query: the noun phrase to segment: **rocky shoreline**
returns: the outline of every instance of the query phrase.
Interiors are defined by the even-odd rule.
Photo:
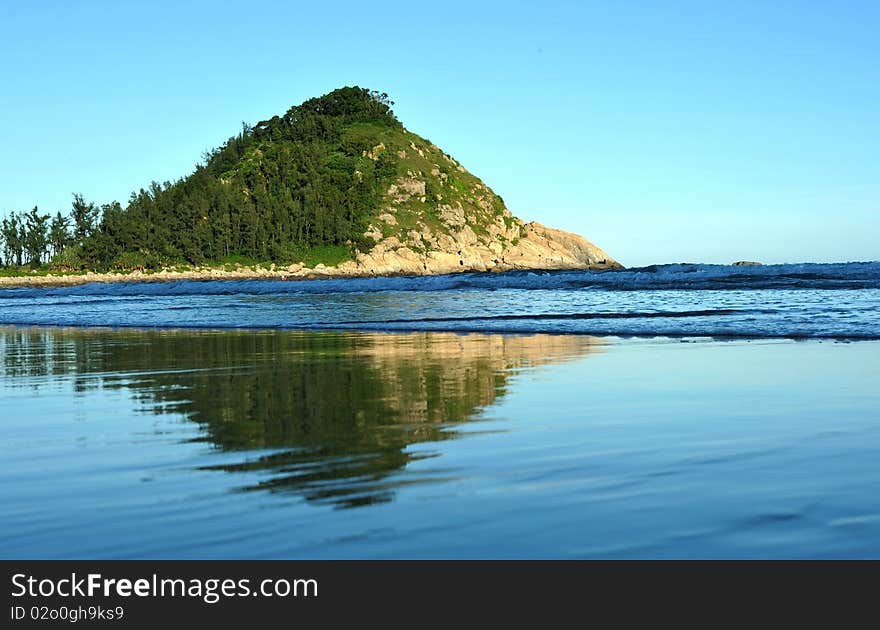
[[[320,264],[312,268],[297,264],[264,268],[238,268],[231,270],[212,268],[197,268],[180,271],[165,269],[157,272],[95,273],[0,277],[0,287],[52,287],[96,283],[133,282],[171,282],[189,280],[236,280],[269,279],[281,280],[347,278],[412,275],[437,275],[467,272],[498,272],[527,269],[536,270],[612,269],[622,267],[603,250],[575,234],[547,227],[537,223],[524,224],[524,237],[503,247],[487,246],[479,242],[466,243],[456,242],[454,251],[431,250],[421,253],[390,238],[381,240],[369,253],[358,253],[356,260],[329,267]]]

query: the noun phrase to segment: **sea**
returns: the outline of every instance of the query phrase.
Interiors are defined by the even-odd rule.
[[[880,262],[747,266],[676,264],[624,270],[489,273],[353,279],[150,282],[0,289],[0,558],[880,558]]]

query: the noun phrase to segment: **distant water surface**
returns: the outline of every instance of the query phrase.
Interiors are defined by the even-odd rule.
[[[329,329],[388,331],[439,331],[521,333],[569,333],[593,335],[690,336],[780,338],[880,339],[880,263],[848,263],[739,267],[712,265],[668,265],[621,271],[516,272],[500,274],[458,274],[445,276],[293,281],[264,280],[94,284],[54,289],[30,288],[0,290],[0,323],[26,325],[142,327]]]
[[[0,557],[197,558],[371,558],[880,557],[880,341],[629,339],[575,335],[343,331],[122,329],[0,326],[0,506]],[[176,285],[122,285],[0,292],[4,320],[22,323],[137,325],[298,325],[387,318],[420,320],[472,316],[466,328],[481,327],[474,317],[498,314],[752,310],[754,314],[592,319],[544,319],[533,328],[620,326],[618,332],[648,329],[793,332],[801,336],[877,337],[876,280],[871,266],[862,280],[823,279],[822,283],[862,282],[864,287],[698,288],[702,299],[680,288],[514,288],[506,284],[565,283],[566,274],[428,279],[463,285],[430,292],[394,278],[384,290],[325,290],[329,283],[183,283]],[[499,319],[487,327],[515,328],[528,319]]]

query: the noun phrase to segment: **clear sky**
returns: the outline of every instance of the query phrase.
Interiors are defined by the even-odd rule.
[[[0,211],[68,209],[73,191],[99,202],[125,201],[134,189],[187,174],[204,151],[238,131],[241,121],[256,122],[342,85],[358,85],[390,93],[403,124],[447,150],[500,194],[518,217],[582,233],[627,265],[685,261],[722,262],[748,258],[768,262],[880,260],[880,3],[876,1],[598,2],[382,2],[168,2],[0,1]]]

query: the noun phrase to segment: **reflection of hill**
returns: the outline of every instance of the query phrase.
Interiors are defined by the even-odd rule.
[[[407,450],[410,444],[456,437],[452,426],[474,419],[479,411],[504,394],[510,370],[583,356],[598,347],[595,339],[577,336],[509,336],[442,333],[389,334],[318,332],[185,331],[0,328],[4,376],[68,376],[78,391],[100,388],[127,388],[146,411],[182,413],[205,428],[206,440],[223,450],[272,449],[277,452],[220,468],[230,471],[265,471],[264,480],[250,489],[293,490],[311,500],[327,501],[344,507],[389,500],[397,481],[388,478],[417,456]]]
[[[369,358],[372,366],[382,374],[386,407],[395,413],[399,421],[409,423],[454,423],[468,421],[478,409],[493,404],[497,396],[503,395],[509,370],[555,362],[583,355],[598,348],[595,339],[584,337],[542,335],[530,336],[514,336],[444,333],[370,334],[374,342],[357,349],[358,354]]]

